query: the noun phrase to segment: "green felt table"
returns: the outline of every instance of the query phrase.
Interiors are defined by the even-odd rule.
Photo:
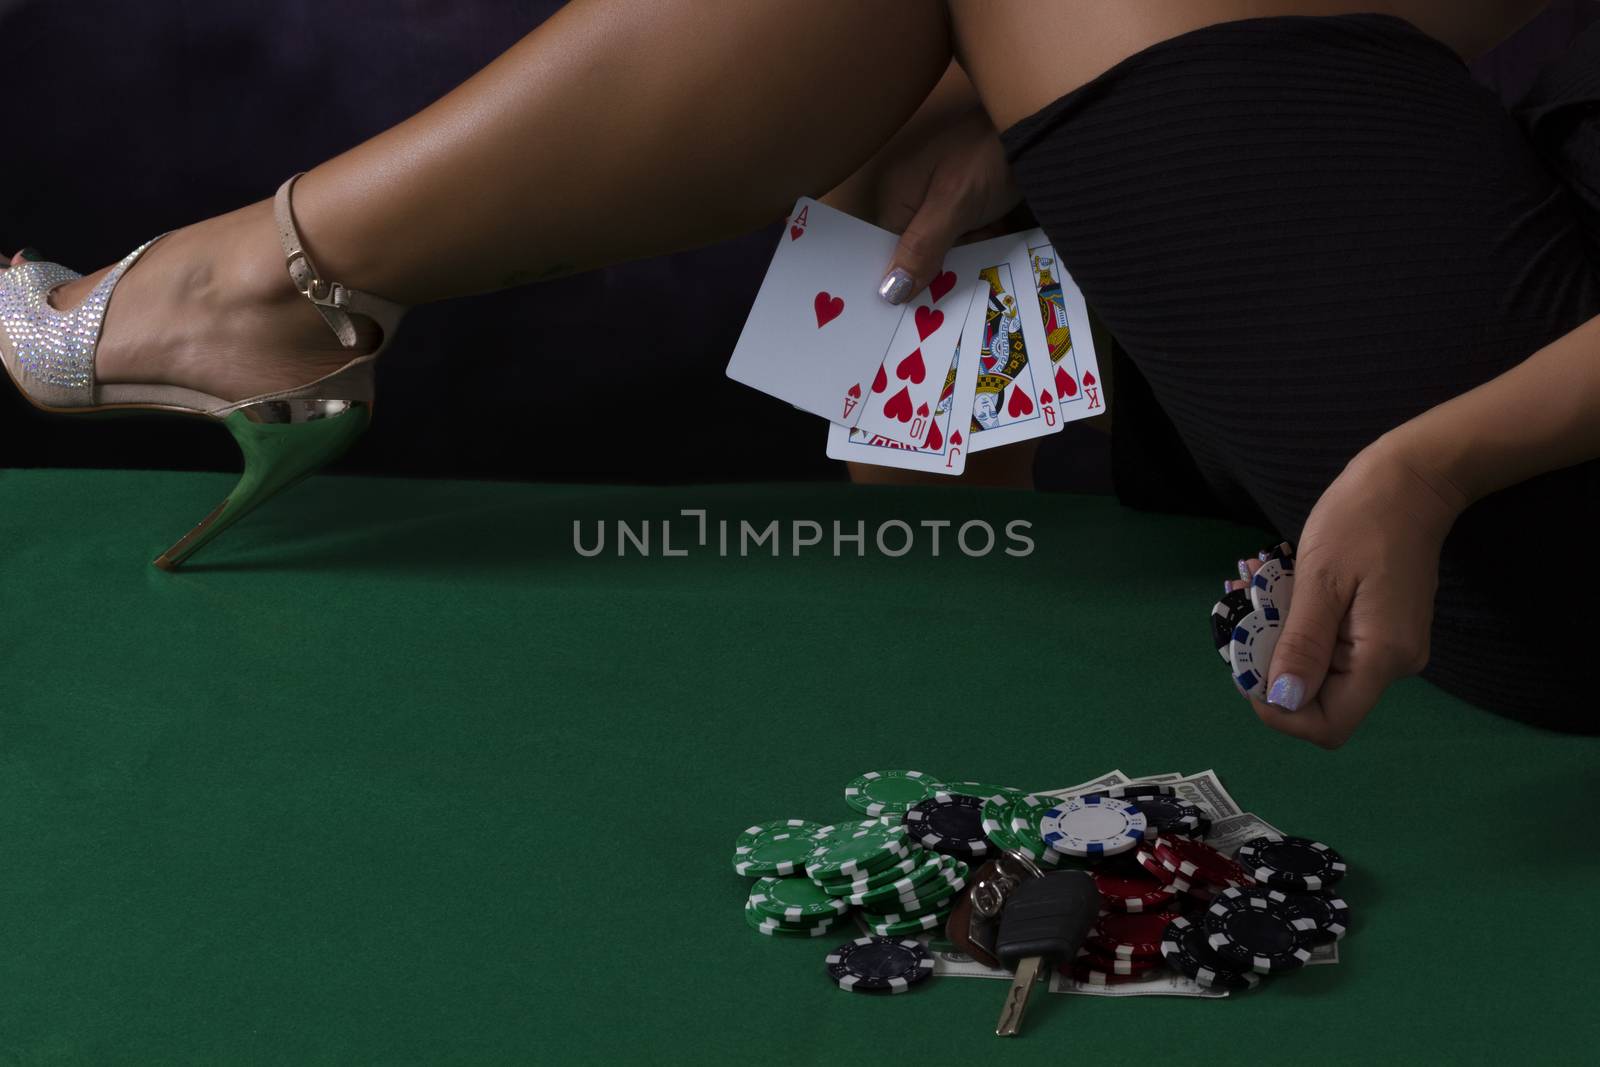
[[[99,471],[0,472],[0,672],[0,1061],[22,1063],[775,1063],[1132,1062],[1565,1062],[1587,1058],[1600,1036],[1595,1006],[1597,741],[1537,731],[1474,709],[1414,679],[1396,686],[1352,743],[1332,754],[1265,729],[1236,695],[1207,639],[1206,614],[1222,580],[1259,530],[1130,511],[1105,498],[960,489],[864,489],[836,484],[647,489],[318,477],[296,487],[173,575],[148,563],[231,487],[226,475]],[[752,933],[739,913],[748,885],[729,866],[736,831],[759,819],[846,817],[841,786],[859,771],[897,767],[1047,790],[1117,767],[1133,774],[1216,769],[1246,810],[1344,850],[1355,925],[1338,966],[1314,968],[1225,1001],[1037,996],[1019,1042],[992,1036],[1003,988],[982,980],[936,979],[906,996],[873,999],[833,989],[822,971],[829,940],[776,942]],[[944,520],[1030,521],[1033,556],[931,554],[925,540],[906,556],[756,555],[663,555],[579,556],[572,524],[678,520],[686,507],[736,522]]]

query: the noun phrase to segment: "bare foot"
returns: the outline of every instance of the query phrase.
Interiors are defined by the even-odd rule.
[[[357,348],[345,350],[314,308],[293,286],[283,260],[270,200],[265,201],[174,231],[153,245],[123,276],[110,301],[95,358],[96,380],[111,383],[157,383],[187,387],[230,401],[305,384],[378,347],[382,332],[366,318],[355,316],[359,336]],[[49,303],[62,311],[76,307],[109,270],[109,266],[52,290]],[[23,262],[20,251],[8,265]]]

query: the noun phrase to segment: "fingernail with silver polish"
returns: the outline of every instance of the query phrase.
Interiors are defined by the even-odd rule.
[[[1288,711],[1296,711],[1305,697],[1305,684],[1302,679],[1292,673],[1285,673],[1278,676],[1271,686],[1267,695],[1267,703],[1278,706]]]
[[[909,273],[900,268],[894,268],[885,276],[877,292],[883,300],[892,305],[902,304],[909,297],[913,284],[913,280]]]
[[[1251,578],[1251,574],[1247,565],[1247,561],[1241,558],[1237,563],[1238,572],[1241,579],[1247,581]]]

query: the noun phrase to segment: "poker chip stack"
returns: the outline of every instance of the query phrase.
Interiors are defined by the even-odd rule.
[[[735,841],[734,869],[755,879],[745,904],[746,923],[768,937],[811,938],[840,929],[850,916],[866,935],[837,946],[826,958],[827,973],[842,989],[864,993],[903,993],[932,974],[934,959],[919,935],[943,927],[978,864],[1003,849],[1019,854],[1044,869],[1078,868],[1089,872],[1101,894],[1102,908],[1077,957],[1060,965],[1063,972],[1080,983],[1100,985],[1137,981],[1168,967],[1208,988],[1240,990],[1256,986],[1261,976],[1303,967],[1317,944],[1342,938],[1349,924],[1349,908],[1332,889],[1345,874],[1345,862],[1331,847],[1305,838],[1266,835],[1247,842],[1230,858],[1206,842],[1213,815],[1163,783],[1134,783],[1060,798],[976,782],[942,782],[919,771],[881,771],[862,775],[845,787],[845,800],[861,818],[825,825],[805,819],[778,820],[749,826]]]
[[[1121,833],[1110,843],[1117,851],[1089,868],[1102,896],[1102,910],[1077,957],[1061,967],[1075,981],[1098,985],[1137,981],[1164,964],[1207,988],[1242,990],[1254,987],[1263,975],[1295,969],[1308,962],[1316,945],[1341,939],[1349,924],[1349,907],[1331,888],[1344,876],[1345,863],[1330,846],[1303,838],[1267,835],[1245,842],[1231,858],[1202,840],[1211,827],[1207,812],[1176,797],[1170,785],[1137,783],[1074,799],[1103,798],[1103,803],[1125,803],[1145,817],[1144,838],[1130,849]],[[1058,808],[1041,818],[1042,830],[1069,813]]]
[[[1257,700],[1266,700],[1271,659],[1289,612],[1294,591],[1295,557],[1293,547],[1286,542],[1258,553],[1259,567],[1225,583],[1224,595],[1211,609],[1211,629],[1214,646],[1226,664],[1240,691]]]
[[[852,915],[871,936],[841,947],[830,958],[830,972],[842,987],[858,992],[902,992],[931,972],[932,958],[912,935],[941,928],[968,882],[972,861],[987,856],[992,847],[982,828],[982,797],[1001,789],[1021,797],[1021,791],[973,782],[944,783],[922,771],[871,771],[851,781],[844,790],[845,802],[862,818],[826,825],[804,819],[775,820],[750,826],[737,837],[732,865],[740,876],[756,878],[745,904],[745,920],[754,930],[771,937],[816,937],[836,929],[841,920]]]

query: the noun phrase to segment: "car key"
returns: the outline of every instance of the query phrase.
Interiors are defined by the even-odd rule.
[[[1042,870],[1021,854],[1003,849],[982,871],[969,890],[969,897],[972,903],[967,928],[968,945],[985,955],[973,955],[990,966],[998,966],[995,947],[999,924],[1005,901],[1018,884],[1027,879],[1042,877]]]
[[[1101,898],[1093,879],[1086,871],[1058,870],[1021,882],[1008,894],[1001,915],[995,954],[1006,964],[1016,968],[997,1027],[997,1036],[1014,1036],[1018,1033],[1030,994],[1045,962],[1072,959],[1099,913]]]

